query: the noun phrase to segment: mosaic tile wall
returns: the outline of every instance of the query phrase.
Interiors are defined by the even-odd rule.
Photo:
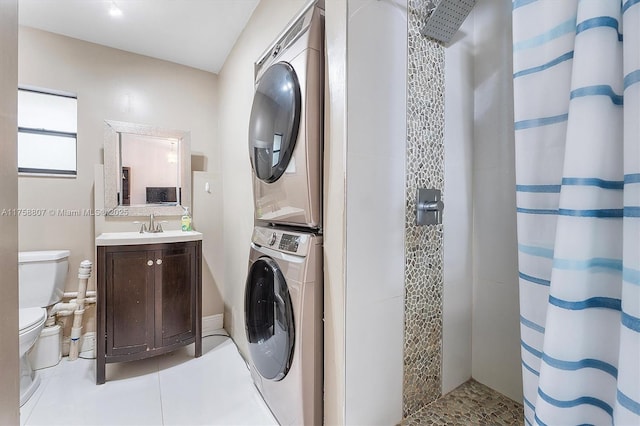
[[[415,200],[417,188],[429,188],[444,189],[444,50],[443,46],[422,36],[420,32],[426,11],[427,0],[408,0],[408,64],[407,97],[406,217],[405,234],[405,311],[403,413],[406,418],[438,398],[441,393],[443,263],[443,225],[415,226]]]

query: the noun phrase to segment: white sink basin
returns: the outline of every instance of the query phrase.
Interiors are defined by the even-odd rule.
[[[169,230],[159,233],[120,232],[115,232],[103,233],[96,238],[96,246],[102,246],[125,245],[151,244],[181,242],[202,240],[203,234],[196,231]]]

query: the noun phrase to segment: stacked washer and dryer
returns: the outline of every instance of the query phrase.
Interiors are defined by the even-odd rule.
[[[245,290],[245,323],[250,355],[249,366],[256,386],[281,425],[321,425],[323,421],[323,289],[322,228],[322,180],[324,85],[324,13],[322,0],[315,0],[307,4],[255,64],[255,92],[249,124],[249,148],[253,174],[255,224],[250,251],[248,273]]]

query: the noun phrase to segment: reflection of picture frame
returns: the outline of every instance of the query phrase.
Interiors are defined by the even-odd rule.
[[[146,187],[146,202],[149,204],[177,203],[177,194],[176,187]]]
[[[131,180],[130,171],[130,167],[122,167],[122,196],[121,205],[130,205],[130,178]]]

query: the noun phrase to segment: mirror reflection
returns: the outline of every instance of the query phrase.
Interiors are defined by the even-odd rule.
[[[114,209],[125,209],[130,216],[147,216],[152,213],[159,215],[182,215],[183,207],[190,207],[190,176],[191,172],[190,131],[172,130],[148,125],[111,121],[105,121],[104,170],[104,186],[105,208],[108,212]]]
[[[179,154],[179,140],[171,138],[163,138],[136,134],[120,133],[120,152],[122,176],[118,193],[119,205],[123,206],[156,204],[157,205],[180,205]]]

